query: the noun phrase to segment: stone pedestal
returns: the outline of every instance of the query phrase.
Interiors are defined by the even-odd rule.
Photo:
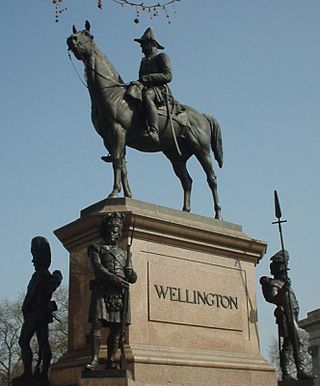
[[[259,386],[276,386],[277,382],[274,368],[260,355],[259,350],[255,285],[255,266],[265,252],[266,244],[243,233],[241,226],[133,200],[121,198],[105,200],[82,211],[79,219],[59,229],[55,233],[70,253],[70,291],[68,352],[51,370],[51,386],[145,385],[158,386],[162,385]],[[99,226],[102,216],[109,211],[119,211],[128,213],[128,225],[131,230],[135,223],[132,251],[134,268],[138,275],[138,282],[130,287],[132,323],[128,331],[126,348],[128,364],[127,377],[120,379],[81,379],[81,373],[89,358],[89,350],[86,337],[91,328],[87,322],[89,299],[89,282],[93,275],[87,252],[88,243],[99,242]],[[122,242],[124,248],[131,235],[130,230]],[[105,356],[105,350],[101,349],[101,360]]]

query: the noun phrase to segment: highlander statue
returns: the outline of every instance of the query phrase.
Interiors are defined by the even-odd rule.
[[[92,290],[89,314],[89,321],[91,324],[91,332],[90,336],[91,344],[91,362],[86,365],[86,370],[96,370],[99,364],[99,355],[101,340],[101,327],[109,327],[109,333],[107,341],[107,357],[106,368],[108,369],[117,367],[114,361],[115,355],[120,346],[121,352],[121,368],[125,370],[125,364],[123,364],[125,354],[124,349],[125,327],[131,323],[130,306],[128,296],[128,291],[129,283],[135,283],[137,279],[137,275],[133,269],[130,250],[124,250],[118,244],[121,238],[125,219],[125,215],[117,212],[113,212],[104,217],[101,223],[100,230],[101,237],[104,239],[104,244],[91,244],[88,248],[88,254],[96,278],[90,282],[91,292]]]
[[[191,212],[190,201],[192,181],[186,167],[186,162],[193,154],[198,159],[206,175],[208,184],[213,196],[215,219],[221,219],[221,208],[217,191],[217,179],[212,166],[210,151],[212,149],[215,159],[221,168],[223,164],[223,157],[222,140],[220,127],[216,119],[207,114],[201,113],[190,107],[179,103],[172,96],[168,84],[172,79],[172,70],[168,55],[163,52],[159,53],[164,47],[157,42],[154,32],[151,28],[147,29],[141,38],[135,39],[141,46],[144,57],[141,61],[138,80],[126,85],[111,63],[95,44],[90,29],[90,23],[86,21],[84,30],[78,32],[73,26],[73,33],[67,40],[68,49],[74,54],[76,58],[84,63],[88,89],[91,97],[91,114],[93,124],[97,132],[102,138],[109,155],[101,157],[105,162],[112,162],[114,174],[113,189],[108,198],[118,197],[122,187],[126,198],[132,196],[129,185],[125,159],[126,145],[144,152],[155,152],[162,151],[171,162],[175,173],[180,180],[184,191],[183,211]]]
[[[53,292],[58,288],[62,280],[62,276],[61,272],[56,270],[51,274],[49,270],[51,262],[51,255],[50,246],[46,238],[38,236],[32,239],[31,246],[32,260],[35,270],[28,285],[26,295],[22,307],[22,311],[24,320],[19,341],[19,345],[21,349],[21,355],[24,371],[21,376],[13,380],[13,385],[31,385],[39,384],[43,380],[43,384],[47,384],[48,378],[48,372],[50,365],[52,355],[48,339],[48,324],[53,322],[53,311],[57,310],[56,303],[51,300]],[[39,349],[39,357],[34,372],[32,370],[32,364],[33,354],[30,346],[30,342],[35,333],[37,338]]]
[[[289,373],[289,366],[290,352],[292,351],[298,379],[306,380],[315,378],[312,374],[307,373],[304,369],[303,365],[302,350],[301,352],[302,344],[299,335],[298,319],[299,307],[295,294],[291,286],[290,280],[287,275],[287,263],[289,259],[289,255],[286,250],[282,250],[271,257],[270,271],[274,278],[264,276],[260,278],[260,282],[265,300],[277,306],[274,313],[278,327],[279,336],[280,362],[280,366],[283,380],[295,380]]]

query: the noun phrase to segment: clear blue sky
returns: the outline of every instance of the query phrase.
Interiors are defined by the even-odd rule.
[[[70,34],[73,23],[81,30],[86,19],[90,20],[96,42],[113,63],[126,82],[136,79],[141,55],[140,48],[132,39],[140,36],[149,25],[156,30],[159,42],[164,45],[173,62],[174,76],[172,89],[177,99],[202,111],[212,113],[221,124],[224,142],[225,166],[221,171],[216,167],[224,219],[242,225],[245,232],[268,243],[268,253],[257,268],[257,277],[268,274],[269,256],[279,249],[278,229],[274,225],[273,190],[278,189],[284,217],[289,221],[284,226],[285,245],[291,254],[290,273],[301,307],[300,317],[320,306],[318,296],[320,292],[318,243],[320,212],[319,155],[320,137],[319,133],[320,115],[319,100],[320,78],[320,2],[316,0],[226,0],[184,0],[176,6],[170,26],[162,16],[151,20],[145,15],[138,24],[132,23],[136,12],[131,8],[121,8],[109,0],[104,0],[104,9],[99,11],[94,0],[63,0],[69,11],[62,14],[59,23],[55,23],[52,2],[48,0],[13,1],[2,0],[0,4],[1,60],[0,72],[1,140],[1,205],[0,220],[2,264],[0,286],[1,297],[15,298],[26,286],[32,272],[30,242],[35,235],[45,235],[51,243],[53,255],[52,269],[61,268],[67,282],[68,268],[68,254],[53,234],[53,230],[77,218],[81,209],[104,198],[112,189],[112,170],[99,159],[104,152],[103,144],[91,125],[88,92],[80,83],[68,59],[65,40]],[[160,154],[143,154],[129,149],[128,156],[129,175],[134,198],[178,209],[182,207],[182,190],[167,160]],[[212,202],[202,170],[194,160],[189,160],[190,172],[194,180],[192,207],[194,213],[213,216]],[[272,306],[265,303],[258,287],[258,302],[262,352],[266,356],[271,337],[276,335]],[[77,67],[82,75],[82,63],[76,62]]]

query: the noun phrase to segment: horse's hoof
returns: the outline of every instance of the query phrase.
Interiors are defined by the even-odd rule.
[[[215,217],[215,219],[219,220],[223,220],[222,216],[220,215],[222,214],[216,214]]]
[[[124,197],[125,196],[127,198],[132,198],[132,193],[131,192],[129,193],[125,193]]]
[[[191,211],[191,207],[183,207],[182,211],[190,213]]]
[[[117,198],[118,197],[118,193],[110,193],[107,197],[108,199],[113,198]]]

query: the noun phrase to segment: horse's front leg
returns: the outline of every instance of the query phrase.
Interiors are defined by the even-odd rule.
[[[123,170],[125,167],[125,161],[124,157],[125,153],[125,140],[126,134],[124,129],[119,123],[114,123],[112,133],[112,160],[114,175],[114,183],[112,192],[109,194],[108,198],[113,198],[118,196],[121,190],[121,184],[123,180]]]

